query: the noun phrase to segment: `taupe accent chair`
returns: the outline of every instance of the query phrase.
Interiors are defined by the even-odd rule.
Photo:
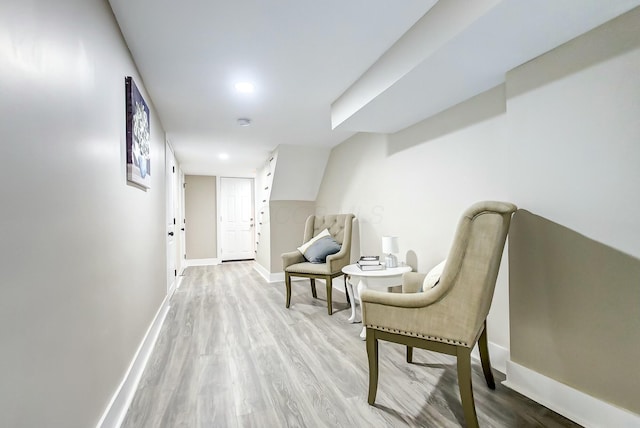
[[[283,268],[285,274],[286,296],[286,308],[290,308],[291,294],[291,277],[305,277],[310,279],[311,289],[313,298],[317,298],[315,283],[316,278],[326,280],[326,290],[328,310],[328,314],[332,316],[332,282],[333,278],[343,275],[342,268],[350,264],[352,229],[352,223],[355,217],[353,214],[335,214],[337,215],[309,216],[306,221],[303,243],[307,242],[327,228],[330,234],[341,246],[339,253],[326,256],[326,263],[309,263],[298,250],[282,254]]]
[[[378,339],[407,345],[407,362],[411,364],[414,347],[457,356],[458,381],[465,421],[469,427],[478,427],[471,380],[471,351],[477,341],[486,383],[490,389],[495,389],[487,346],[486,320],[493,296],[496,280],[512,214],[517,206],[504,202],[487,201],[477,203],[468,208],[459,221],[454,240],[439,282],[432,288],[420,291],[425,275],[413,272],[403,275],[402,293],[387,293],[365,289],[361,294],[363,322],[366,328],[366,342],[369,365],[369,382],[368,403],[373,406],[376,397],[378,378]]]

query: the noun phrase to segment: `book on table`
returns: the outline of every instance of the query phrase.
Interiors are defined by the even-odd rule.
[[[384,265],[378,262],[377,264],[362,264],[358,261],[356,264],[361,270],[365,271],[376,270],[380,270],[384,269]]]
[[[362,266],[367,265],[373,265],[375,266],[380,264],[379,256],[361,256],[357,263]]]

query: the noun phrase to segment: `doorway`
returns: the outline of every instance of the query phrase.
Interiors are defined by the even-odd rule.
[[[218,258],[223,261],[255,259],[254,234],[255,229],[254,214],[254,180],[250,178],[237,178],[221,177],[219,191],[219,212],[218,221],[219,229]]]

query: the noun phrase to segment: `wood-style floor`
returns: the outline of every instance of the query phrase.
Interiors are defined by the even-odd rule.
[[[458,390],[455,360],[451,357],[416,349],[413,364],[406,364],[404,347],[380,341],[380,370],[376,406],[367,405],[368,371],[365,343],[358,336],[362,324],[348,324],[349,309],[343,293],[334,293],[334,315],[327,316],[324,286],[318,286],[318,299],[312,298],[308,281],[293,283],[291,308],[285,309],[284,283],[266,283],[253,269],[252,262],[238,262],[212,266],[187,268],[181,286],[172,297],[171,308],[122,427],[457,427],[465,425]],[[573,427],[577,425],[500,384],[504,376],[494,370],[497,385],[495,392],[487,389],[479,364],[473,361],[474,392],[480,427]]]

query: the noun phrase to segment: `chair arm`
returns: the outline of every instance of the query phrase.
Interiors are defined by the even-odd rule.
[[[349,256],[350,251],[343,245],[340,251],[334,254],[326,256],[326,261],[325,263],[329,265],[330,272],[337,272],[350,263]]]
[[[441,293],[428,292],[420,293],[393,293],[377,291],[377,290],[366,289],[361,292],[360,297],[362,304],[371,303],[404,308],[419,308],[431,305],[439,300],[441,296]]]
[[[289,266],[293,265],[294,264],[301,263],[305,261],[304,257],[298,250],[290,252],[284,253],[282,255],[283,270],[284,270]]]
[[[448,286],[439,284],[433,288],[424,292],[403,294],[397,293],[388,293],[367,289],[362,291],[360,295],[362,306],[363,326],[390,331],[406,332],[412,335],[439,338],[444,342],[455,343],[469,347],[473,346],[473,340],[477,337],[478,325],[472,314],[462,311],[458,301],[454,298],[448,298]]]
[[[403,274],[402,281],[402,293],[416,293],[420,291],[422,287],[424,279],[427,274],[425,273],[412,272],[408,272]]]

